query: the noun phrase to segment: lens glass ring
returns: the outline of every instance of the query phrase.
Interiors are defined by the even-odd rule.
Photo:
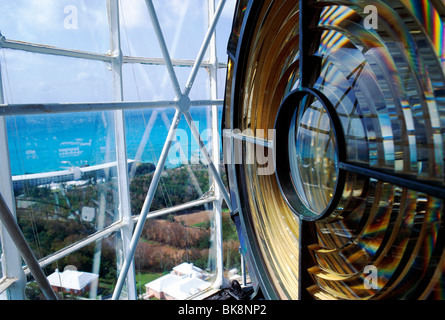
[[[343,180],[339,168],[339,154],[342,144],[339,139],[344,142],[341,125],[334,108],[327,99],[321,93],[314,89],[299,89],[290,93],[284,100],[280,107],[276,120],[275,126],[277,139],[275,148],[277,167],[276,175],[283,195],[291,209],[304,220],[318,220],[330,214],[336,207],[337,203],[343,192]]]
[[[326,110],[320,101],[316,99],[311,99],[313,96],[307,96],[301,102],[300,108],[303,108],[302,112],[298,112],[302,116],[298,118],[297,110],[294,114],[289,132],[289,160],[291,176],[295,189],[303,204],[316,215],[322,214],[329,205],[334,193],[338,174],[338,159],[335,146],[336,140],[331,120]]]

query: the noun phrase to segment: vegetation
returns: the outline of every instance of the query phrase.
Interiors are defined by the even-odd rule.
[[[26,238],[38,258],[42,258],[82,239],[115,221],[118,216],[118,197],[116,180],[110,177],[97,178],[89,174],[87,184],[78,186],[65,183],[58,188],[50,188],[50,186],[26,187],[20,194],[16,194],[18,222]],[[191,262],[203,269],[208,268],[211,254],[211,223],[208,215],[200,214],[202,221],[193,224],[183,217],[204,211],[204,206],[157,219],[150,219],[146,223],[135,254],[135,265],[140,277],[163,274],[170,271],[172,267],[184,261]],[[152,204],[151,211],[180,204],[197,199],[209,189],[209,176],[207,168],[202,165],[191,166],[194,178],[191,180],[188,168],[182,167],[167,169],[163,173]],[[95,253],[100,248],[99,294],[107,296],[112,293],[117,276],[116,267],[116,250],[119,246],[119,234],[113,234],[97,243],[91,244],[61,259],[49,266],[45,270],[48,275],[57,268],[61,270],[68,265],[73,265],[79,270],[92,272]],[[152,179],[154,168],[154,164],[142,164],[137,167],[130,186],[132,214],[139,214]],[[237,235],[229,214],[225,212],[223,220],[224,255],[227,268],[239,267],[240,262]],[[38,295],[31,285],[27,289],[28,299],[35,299]],[[84,208],[94,209],[94,216],[83,215]],[[144,291],[143,284],[139,283],[137,288]]]
[[[176,168],[165,170],[161,176],[160,181],[151,206],[151,210],[156,210],[176,205],[200,198],[199,189],[207,191],[209,187],[209,177],[208,170],[203,166],[192,166],[192,171],[196,179],[194,185],[187,170],[184,166]],[[153,176],[153,172],[148,174],[136,175],[132,180],[130,187],[132,212],[135,216],[140,213]]]

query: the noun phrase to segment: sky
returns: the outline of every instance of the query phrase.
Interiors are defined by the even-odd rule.
[[[43,44],[64,48],[101,53],[106,53],[109,49],[109,36],[106,0],[0,0],[0,31],[6,39]],[[15,50],[0,50],[0,57],[6,103],[55,102],[89,102],[113,100],[110,66],[102,62],[94,62],[84,60],[20,52]],[[172,59],[195,59],[207,29],[207,0],[153,0],[160,24]],[[120,16],[121,44],[124,55],[163,58],[158,45],[144,0],[121,0]],[[165,66],[124,65],[124,100],[135,101],[167,100],[174,99],[174,93]],[[217,28],[217,53],[220,62],[227,62],[226,48],[236,0],[227,0]],[[191,99],[209,99],[207,90],[208,82],[206,71],[202,70],[198,74],[195,85],[190,94]],[[176,68],[177,76],[182,89],[188,78],[191,68]],[[224,86],[225,72],[223,69],[218,79],[220,89]],[[219,98],[222,98],[223,90],[219,89]],[[220,1],[215,0],[215,8]]]

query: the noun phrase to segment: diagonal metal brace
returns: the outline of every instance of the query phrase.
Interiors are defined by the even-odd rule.
[[[0,192],[0,219],[11,238],[14,242],[28,267],[45,296],[49,300],[57,300],[57,297],[51,287],[33,252],[29,246],[14,217],[7,205],[3,197]]]

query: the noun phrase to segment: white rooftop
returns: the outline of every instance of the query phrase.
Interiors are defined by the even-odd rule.
[[[158,292],[163,292],[165,288],[166,288],[176,282],[180,281],[183,277],[171,274],[167,274],[148,283],[145,286],[154,290]]]
[[[189,298],[189,297],[202,291],[209,287],[212,284],[199,278],[193,277],[187,277],[187,276],[178,281],[174,283],[163,290],[165,294],[177,300],[183,300]]]
[[[184,262],[179,265],[174,267],[173,270],[181,274],[186,275],[193,275],[197,273],[201,275],[203,270],[198,267],[195,266],[191,263]]]
[[[56,271],[47,277],[48,280],[51,286],[55,286],[64,288],[69,289],[80,290],[98,278],[98,275],[93,273],[83,272],[72,270],[66,270],[60,273],[56,268]]]
[[[168,274],[161,277],[146,284],[145,286],[157,292],[163,292],[169,296],[177,300],[183,300],[209,287],[212,284],[202,279],[202,269],[193,265],[193,264],[185,262],[173,268],[173,270],[178,274],[172,273]]]

